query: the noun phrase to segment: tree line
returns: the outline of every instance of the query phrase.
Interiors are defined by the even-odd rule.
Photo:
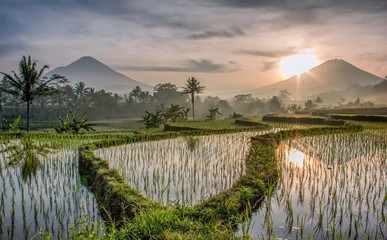
[[[227,101],[216,96],[210,96],[202,97],[197,95],[205,91],[205,86],[201,85],[199,81],[193,77],[189,78],[183,88],[171,83],[160,83],[155,86],[152,92],[143,90],[138,85],[128,93],[122,95],[104,90],[97,90],[91,86],[86,86],[85,82],[77,82],[73,87],[65,76],[54,75],[49,77],[44,76],[44,71],[50,68],[45,64],[41,69],[37,69],[37,61],[24,56],[19,64],[19,72],[5,73],[1,72],[3,77],[0,83],[0,118],[15,119],[19,114],[26,122],[26,129],[30,131],[30,119],[37,121],[56,121],[56,115],[65,117],[70,111],[78,116],[87,112],[89,118],[94,120],[104,118],[127,117],[143,117],[148,113],[167,112],[173,109],[185,112],[184,118],[188,118],[188,113],[192,115],[192,119],[211,120],[221,116],[225,118],[230,117],[236,117],[272,113],[294,112],[302,110],[310,110],[318,107],[323,101],[319,96],[316,100],[308,99],[303,105],[289,104],[291,93],[286,90],[282,90],[276,95],[266,99],[255,97],[251,94],[240,94]]]

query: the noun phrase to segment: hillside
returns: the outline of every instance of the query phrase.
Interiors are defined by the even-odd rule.
[[[384,81],[380,83],[375,85],[372,89],[372,94],[377,102],[380,102],[387,103],[387,80],[384,80]]]
[[[85,56],[64,67],[59,67],[54,69],[46,74],[47,75],[57,74],[65,76],[72,84],[81,81],[85,82],[87,87],[93,87],[97,90],[102,89],[113,92],[120,93],[126,93],[131,91],[134,87],[139,86],[144,90],[151,91],[153,87],[128,77],[116,71],[99,61],[93,58],[94,57]]]
[[[299,99],[325,92],[334,91],[342,91],[355,86],[361,87],[381,83],[384,79],[360,69],[353,65],[341,59],[332,59],[334,60],[329,60],[315,67],[308,71],[297,76],[293,76],[287,79],[252,91],[252,93],[256,95],[267,94],[276,94],[279,90],[286,89],[292,93],[293,98]]]

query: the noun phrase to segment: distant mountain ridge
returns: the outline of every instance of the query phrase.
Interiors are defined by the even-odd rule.
[[[73,84],[80,81],[85,82],[87,87],[92,87],[97,90],[102,89],[113,92],[118,93],[127,93],[131,91],[134,87],[139,86],[144,90],[151,91],[154,87],[128,77],[114,70],[103,63],[90,56],[84,56],[77,60],[66,66],[56,68],[46,74],[47,75],[57,74],[65,76],[69,81]]]
[[[292,98],[300,99],[301,98],[314,95],[325,92],[334,91],[342,91],[351,87],[356,86],[364,87],[365,86],[378,84],[382,82],[384,79],[367,72],[341,59],[332,59],[334,60],[329,60],[313,68],[308,71],[297,76],[293,76],[287,79],[252,91],[252,93],[256,95],[265,94],[276,94],[279,90],[286,89],[292,94]]]
[[[374,95],[376,101],[381,102],[387,103],[387,79],[382,82],[373,86],[372,91],[372,95]]]

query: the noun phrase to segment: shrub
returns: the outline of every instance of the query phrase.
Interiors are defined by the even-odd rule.
[[[67,133],[78,134],[83,130],[87,132],[94,131],[96,130],[92,128],[92,124],[90,124],[88,119],[85,119],[86,113],[86,111],[80,120],[77,120],[75,116],[71,110],[66,116],[66,118],[64,121],[60,116],[56,115],[59,121],[60,126],[55,128],[56,132],[59,133]],[[69,115],[70,113],[71,119],[70,121]]]
[[[2,119],[3,121],[8,127],[11,132],[18,133],[20,132],[20,129],[18,125],[20,121],[21,116],[20,115],[13,121],[15,122],[11,123],[6,119],[4,118]]]
[[[147,128],[157,128],[161,126],[164,122],[164,119],[162,115],[161,111],[157,111],[155,114],[149,111],[145,111],[145,114],[139,122],[143,124]]]

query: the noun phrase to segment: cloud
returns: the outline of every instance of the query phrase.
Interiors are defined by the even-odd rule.
[[[261,66],[262,71],[268,71],[273,69],[277,67],[278,63],[279,62],[269,61],[265,61],[263,62],[262,63],[262,68]]]
[[[279,58],[284,57],[298,53],[296,52],[298,51],[294,48],[287,48],[289,49],[273,50],[244,50],[240,51],[240,53],[257,56],[264,57],[275,58]]]
[[[215,0],[211,1],[171,0],[146,0],[138,1],[116,0],[112,2],[104,0],[69,0],[63,1],[41,0],[0,0],[0,68],[5,71],[12,68],[11,59],[19,59],[22,52],[27,52],[53,65],[59,65],[81,55],[92,55],[114,65],[122,65],[126,62],[138,62],[137,66],[129,67],[131,71],[144,71],[140,75],[147,75],[146,71],[180,72],[204,72],[215,73],[247,70],[252,67],[256,71],[258,62],[259,73],[271,70],[276,66],[273,62],[281,58],[309,49],[322,59],[326,56],[349,58],[353,55],[359,55],[365,52],[374,52],[379,54],[354,59],[366,62],[370,59],[384,66],[386,34],[384,29],[387,18],[387,0],[349,0],[345,1],[329,0],[316,1],[312,0]],[[266,72],[268,79],[275,79],[274,71]],[[178,61],[184,56],[192,59],[182,62]],[[230,78],[229,74],[224,74],[224,78]],[[230,58],[239,64],[229,62]]]
[[[28,49],[28,44],[25,43],[20,41],[16,41],[14,42],[0,42],[0,54],[1,56],[5,56],[9,54],[13,54],[15,53],[24,51]]]
[[[359,54],[358,58],[366,58],[371,59],[376,61],[380,61],[387,62],[387,55],[383,54],[385,53],[377,52],[366,52],[368,53]]]
[[[191,35],[187,37],[191,39],[195,39],[199,40],[201,39],[220,38],[232,38],[245,35],[245,34],[241,29],[237,28],[234,28],[230,31],[225,31],[227,30],[221,31],[205,31],[201,33]]]
[[[241,8],[260,7],[272,5],[278,5],[281,1],[279,0],[270,0],[272,1],[264,0],[237,0],[239,1],[231,0],[214,0],[216,1],[212,1],[217,4],[222,5],[233,7]],[[282,1],[283,2],[285,3],[285,1]]]
[[[370,0],[366,1],[362,0],[348,0],[344,1],[330,0],[310,1],[288,0],[248,0],[215,0],[212,2],[220,6],[225,6],[237,8],[267,7],[279,9],[294,10],[301,11],[320,8],[331,9],[339,9],[345,10],[370,11],[387,11],[387,1],[383,0]]]
[[[212,61],[204,59],[198,60],[188,59],[190,60],[186,61],[186,66],[180,67],[170,67],[148,66],[119,66],[116,68],[120,70],[131,71],[150,71],[171,72],[194,72],[215,73],[235,71],[237,69],[229,69],[226,65],[213,63]]]
[[[33,1],[25,0],[20,0],[16,1],[10,0],[4,0],[1,7],[4,13],[8,13],[9,18],[15,18],[11,12],[18,13],[24,17],[28,11],[29,20],[36,21],[43,19],[54,12],[59,15],[53,23],[59,24],[65,20],[68,16],[75,16],[85,23],[89,22],[90,18],[94,18],[99,21],[102,18],[116,19],[116,21],[123,21],[130,22],[147,27],[160,27],[160,26],[178,29],[196,30],[197,28],[195,24],[185,19],[185,15],[180,6],[174,3],[174,0],[168,0],[161,2],[150,0],[138,1],[114,0],[114,2],[103,0],[70,0],[62,1],[40,0]],[[0,27],[5,23],[1,20]]]

